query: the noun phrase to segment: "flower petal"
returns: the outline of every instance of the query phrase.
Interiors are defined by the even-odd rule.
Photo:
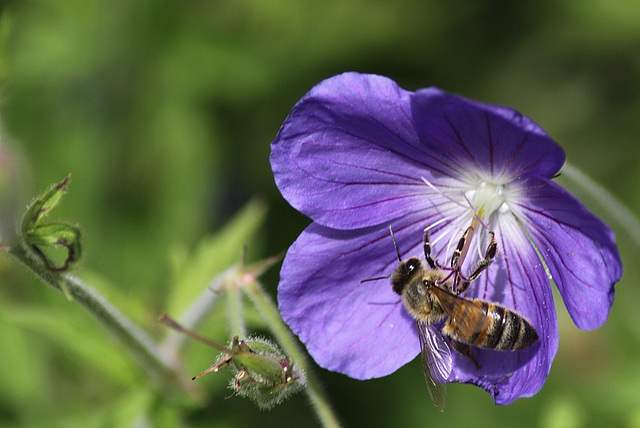
[[[494,178],[535,175],[551,178],[563,165],[565,158],[562,148],[556,143],[534,122],[513,109],[481,103],[447,93],[437,88],[427,88],[416,92],[411,100],[413,117],[421,141],[426,148],[426,152],[431,159],[428,166],[449,176],[456,169],[461,175],[468,170],[486,171],[487,175]]]
[[[614,285],[622,276],[622,264],[615,242],[614,234],[606,225],[587,210],[584,206],[565,190],[554,182],[530,179],[528,183],[526,203],[519,206],[523,213],[522,220],[543,257],[557,286],[574,323],[580,328],[586,330],[598,328],[605,323],[614,299]]]
[[[350,231],[340,231],[323,227],[314,223],[307,228],[290,248],[283,263],[278,291],[278,302],[283,318],[305,345],[316,362],[322,367],[345,374],[357,379],[366,379],[390,374],[414,358],[420,351],[416,325],[401,303],[399,296],[394,293],[389,279],[361,282],[363,279],[379,277],[391,273],[398,262],[387,226]],[[420,232],[424,220],[416,214],[398,220],[394,225],[394,235],[404,244],[412,241],[411,251],[416,252],[420,246]]]
[[[415,152],[420,145],[411,119],[410,100],[411,93],[400,88],[391,80],[381,76],[346,73],[321,82],[297,103],[286,120],[271,147],[271,163],[277,185],[285,198],[293,207],[322,225],[339,229],[362,228],[387,222],[392,218],[423,206],[425,185],[420,177],[429,177],[431,173],[415,161]]]

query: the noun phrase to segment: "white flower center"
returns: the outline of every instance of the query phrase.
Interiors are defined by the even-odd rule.
[[[509,212],[509,205],[507,200],[508,190],[504,184],[497,184],[485,181],[480,181],[476,187],[465,192],[465,197],[476,211],[475,213],[482,219],[490,220],[495,213],[502,214]]]
[[[438,210],[428,227],[431,233],[432,245],[440,259],[447,259],[454,251],[461,237],[469,227],[474,227],[468,242],[468,251],[463,263],[463,272],[467,272],[475,264],[483,258],[491,237],[490,232],[499,234],[504,233],[512,234],[519,227],[512,210],[518,206],[517,202],[521,196],[521,189],[510,180],[504,180],[488,177],[483,173],[469,174],[462,179],[442,182],[437,186],[423,178],[424,183],[431,189],[430,200]]]

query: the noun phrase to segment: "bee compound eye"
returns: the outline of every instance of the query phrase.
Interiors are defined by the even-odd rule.
[[[403,274],[405,276],[410,276],[415,269],[415,266],[411,260],[404,265]]]
[[[414,276],[418,271],[419,273],[420,261],[417,259],[413,258],[403,263],[401,270],[402,274],[402,276],[406,278]]]

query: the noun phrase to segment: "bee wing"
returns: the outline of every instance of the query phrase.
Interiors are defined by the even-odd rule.
[[[452,371],[452,358],[451,349],[439,330],[432,325],[427,323],[418,321],[417,324],[421,349],[421,356],[425,378],[430,397],[438,409],[443,411],[446,403],[446,388],[445,383]]]
[[[447,291],[438,287],[432,287],[432,292],[449,318],[455,325],[456,329],[462,337],[470,336],[483,331],[491,326],[491,320],[486,311],[486,308],[481,301],[477,300],[463,298],[450,293]]]

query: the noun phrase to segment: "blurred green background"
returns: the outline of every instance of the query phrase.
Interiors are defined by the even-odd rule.
[[[270,143],[290,109],[303,94],[322,79],[349,70],[384,74],[410,90],[432,85],[482,101],[512,106],[537,121],[564,147],[569,161],[600,183],[636,213],[640,212],[640,119],[640,3],[636,0],[449,1],[387,0],[233,0],[25,0],[0,3],[0,72],[3,125],[21,162],[17,180],[22,192],[18,212],[36,193],[73,172],[69,195],[53,216],[82,224],[85,254],[78,273],[156,338],[166,332],[155,319],[171,306],[170,295],[193,248],[228,222],[251,198],[258,197],[268,208],[265,222],[248,236],[250,261],[275,254],[289,246],[309,221],[287,205],[274,186],[268,159]],[[258,411],[251,403],[236,396],[225,401],[227,374],[217,373],[198,380],[210,399],[204,406],[178,393],[165,393],[152,386],[122,348],[84,311],[40,283],[8,257],[0,259],[0,426],[191,426],[195,427],[318,426],[303,394],[268,412]],[[518,426],[551,427],[613,426],[640,427],[640,302],[638,246],[592,199],[584,200],[617,230],[625,271],[608,324],[594,332],[578,331],[559,304],[560,348],[546,385],[537,396],[497,408],[487,393],[470,385],[449,385],[448,410],[441,415],[430,402],[418,359],[387,378],[361,382],[322,370],[317,371],[345,426]],[[196,343],[189,345],[184,363],[189,376],[211,365],[217,352]],[[200,331],[212,339],[226,341],[222,317],[214,315]],[[222,248],[211,264],[232,262],[240,256],[239,244]],[[275,296],[278,267],[264,277],[265,287]],[[11,198],[3,198],[3,231],[11,221]]]

